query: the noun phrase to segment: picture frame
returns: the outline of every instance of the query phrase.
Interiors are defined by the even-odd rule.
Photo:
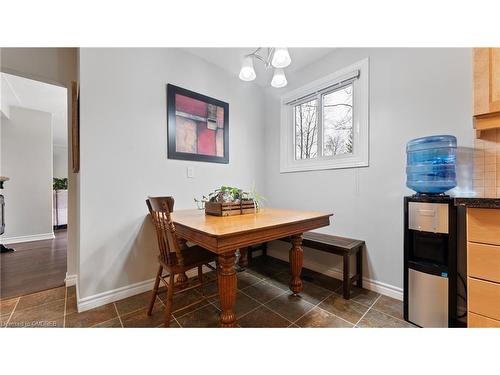
[[[71,115],[72,149],[72,167],[73,173],[78,173],[80,168],[80,138],[79,115],[79,100],[78,83],[75,81],[71,81]]]
[[[167,122],[168,158],[172,159],[229,164],[229,104],[220,100],[167,83]]]

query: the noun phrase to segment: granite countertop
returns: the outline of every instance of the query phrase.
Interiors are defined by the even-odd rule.
[[[0,176],[0,181],[3,182],[10,180],[9,179],[9,178],[4,176]]]
[[[476,197],[455,197],[454,199],[455,205],[460,205],[473,208],[495,208],[500,209],[500,197],[496,198]]]

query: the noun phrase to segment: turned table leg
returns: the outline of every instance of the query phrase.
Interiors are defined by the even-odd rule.
[[[240,268],[241,272],[242,271],[248,266],[248,248],[244,247],[246,248],[239,248],[240,256],[238,264]]]
[[[235,327],[236,317],[234,309],[236,299],[237,279],[235,268],[235,252],[232,251],[227,253],[219,254],[218,259],[218,266],[217,270],[218,278],[218,286],[221,310],[220,319],[221,327]]]
[[[303,251],[301,246],[302,242],[302,235],[293,235],[291,239],[292,247],[289,252],[289,258],[291,275],[291,279],[289,284],[290,290],[295,294],[299,294],[302,290],[302,281],[300,277],[301,272],[303,263]]]
[[[188,278],[186,274],[187,273],[179,273],[177,277],[174,285],[179,289],[183,289],[187,287],[189,285],[187,284]],[[181,248],[183,251],[187,246],[187,240],[179,238],[178,241]]]

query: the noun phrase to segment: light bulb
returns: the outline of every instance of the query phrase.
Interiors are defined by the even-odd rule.
[[[244,81],[251,81],[255,79],[256,75],[253,64],[253,60],[251,56],[248,56],[244,58],[242,66],[239,74],[239,78]]]
[[[281,88],[286,86],[287,84],[287,80],[283,69],[279,68],[277,70],[276,68],[271,82],[272,86],[276,88]]]
[[[273,67],[278,68],[284,68],[290,65],[291,61],[291,57],[290,56],[287,48],[275,48],[272,59],[271,63]]]

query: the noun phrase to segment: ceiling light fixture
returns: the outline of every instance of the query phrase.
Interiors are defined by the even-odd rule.
[[[284,68],[290,65],[291,61],[291,58],[288,52],[288,48],[275,48],[272,59],[271,64],[276,68]]]
[[[264,65],[266,69],[275,68],[271,84],[274,88],[281,88],[287,86],[287,80],[283,68],[288,67],[291,63],[291,58],[287,48],[282,47],[276,48],[267,48],[267,56],[263,50],[265,49],[259,47],[252,53],[244,56],[242,66],[240,71],[239,78],[244,81],[251,81],[255,79],[256,75],[254,67],[254,59],[261,61]]]
[[[239,78],[244,81],[253,81],[256,77],[256,75],[253,64],[253,60],[251,56],[246,56],[243,61],[243,63],[239,74]]]
[[[287,81],[286,77],[282,68],[276,68],[271,82],[271,85],[276,88],[281,88],[286,86],[287,85]]]

